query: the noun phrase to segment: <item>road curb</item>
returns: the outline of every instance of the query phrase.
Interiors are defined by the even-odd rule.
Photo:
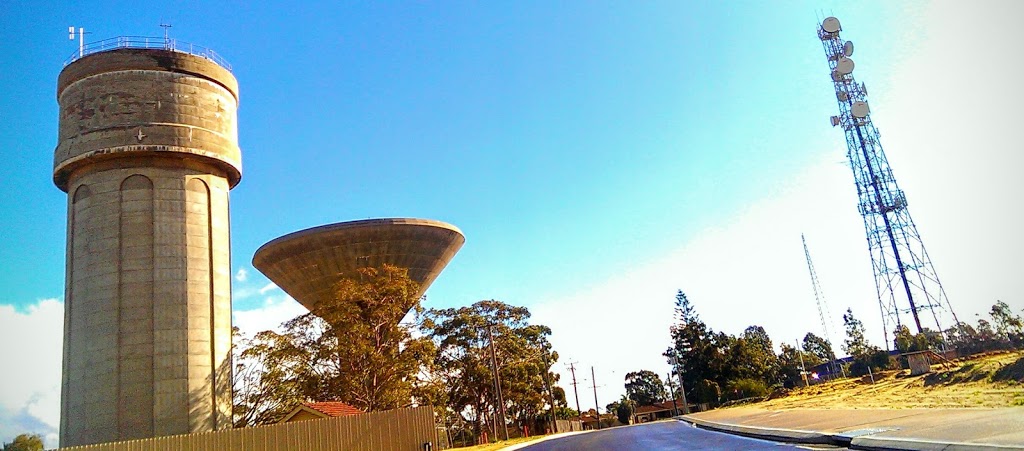
[[[592,432],[592,430],[586,430],[582,431],[573,431],[547,435],[538,439],[501,448],[499,449],[502,451],[512,451],[546,441],[585,433]]]
[[[1024,446],[1004,445],[977,443],[963,443],[932,441],[928,440],[862,436],[852,437],[815,431],[798,430],[739,425],[707,421],[686,416],[676,417],[699,428],[772,441],[807,444],[823,444],[847,447],[857,450],[924,450],[928,451],[1013,450],[1024,450]]]
[[[957,451],[984,450],[1024,450],[1024,446],[1002,445],[974,443],[960,443],[931,441],[916,439],[887,438],[883,437],[856,437],[847,445],[850,449],[863,450],[896,450]]]
[[[835,444],[832,435],[812,431],[746,426],[714,422],[683,416],[681,420],[700,428],[767,440],[809,444]]]

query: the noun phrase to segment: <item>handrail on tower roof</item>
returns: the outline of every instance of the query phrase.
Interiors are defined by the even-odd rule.
[[[80,51],[76,51],[64,61],[64,67],[87,55],[124,48],[147,49],[159,49],[180,52],[202,57],[210,60],[231,72],[232,67],[225,59],[211,49],[190,43],[182,42],[172,38],[137,36],[119,36],[85,44]]]

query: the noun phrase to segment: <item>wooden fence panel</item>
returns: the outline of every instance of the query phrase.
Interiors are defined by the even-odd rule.
[[[441,449],[437,441],[432,407],[418,407],[333,418],[238,429],[135,440],[102,444],[60,448],[60,451],[278,451],[304,450],[317,451],[340,450],[365,451],[422,451],[426,443],[431,443],[434,449]]]

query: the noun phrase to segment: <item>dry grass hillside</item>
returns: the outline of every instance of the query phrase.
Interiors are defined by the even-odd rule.
[[[839,380],[798,388],[756,405],[768,409],[815,408],[940,408],[975,407],[1003,407],[1024,405],[1024,351],[983,354],[957,360],[945,368],[941,365],[932,365],[933,373],[917,376],[909,376],[909,370],[876,373],[874,385],[868,378]]]

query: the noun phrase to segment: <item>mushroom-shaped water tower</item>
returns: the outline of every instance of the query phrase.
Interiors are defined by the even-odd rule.
[[[298,231],[272,240],[258,249],[253,259],[253,266],[310,311],[315,311],[318,306],[331,300],[334,286],[344,278],[354,276],[360,268],[382,266],[387,264],[408,270],[409,278],[419,284],[420,290],[417,297],[421,296],[463,245],[466,239],[457,227],[440,221],[405,218],[385,218],[336,223]]]

